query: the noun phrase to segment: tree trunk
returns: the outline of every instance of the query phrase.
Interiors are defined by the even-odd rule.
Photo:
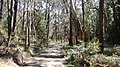
[[[72,46],[73,44],[73,39],[71,38],[73,38],[72,25],[72,11],[71,13],[72,5],[72,0],[70,0],[70,19],[69,17],[70,21],[70,34],[69,41],[69,45]]]
[[[3,0],[1,0],[0,3],[0,22],[2,18],[2,17],[3,5]]]
[[[48,12],[47,23],[47,38],[49,38],[49,29],[50,17],[50,5],[49,3]]]
[[[51,1],[47,0],[46,9],[46,13],[47,23],[46,27],[47,31],[47,40],[49,37],[49,29],[50,17],[50,3],[49,2]]]
[[[13,27],[12,32],[16,31],[15,30],[16,22],[17,17],[16,19],[17,14],[17,10],[18,0],[14,0],[15,4],[14,2],[14,14],[13,23]]]
[[[12,6],[13,6],[13,0],[10,1],[12,3],[9,3],[9,0],[7,0],[7,3],[8,5],[7,5],[7,8],[8,8],[8,41],[7,41],[7,44],[6,47],[9,47],[10,41],[11,40],[11,32],[12,32],[12,15],[13,15]],[[10,4],[10,5],[9,5]]]
[[[103,53],[104,49],[104,44],[103,46],[104,42],[103,31],[103,17],[104,5],[104,0],[100,0],[99,5],[99,42],[101,43],[100,48],[100,53]]]
[[[82,17],[83,21],[82,19],[83,24],[82,29],[83,29],[83,33],[81,33],[82,35],[81,39],[84,41],[86,41],[86,36],[85,38],[86,35],[85,34],[86,30],[85,32],[85,28],[84,15],[85,14],[84,7],[84,0],[82,0],[82,11],[83,19]]]
[[[12,22],[12,17],[13,13],[12,8],[13,4],[13,0],[11,0],[10,7],[9,4],[9,0],[8,1],[8,36],[9,38],[11,34]]]
[[[114,22],[116,20],[115,11],[115,5],[114,0],[112,0],[112,4],[113,14]]]
[[[26,27],[26,31],[24,32],[26,32],[25,36],[26,34],[25,41],[25,50],[28,50],[30,44],[29,41],[29,13],[28,9],[29,5],[29,1],[27,1],[27,20]]]
[[[45,20],[47,20],[48,8],[48,0],[46,0],[46,5],[45,16]]]
[[[23,16],[22,27],[22,31],[24,31],[24,27],[25,21],[25,6],[26,8],[25,3],[26,5],[25,1],[27,0],[24,0],[24,3],[23,7],[24,5],[23,10]]]

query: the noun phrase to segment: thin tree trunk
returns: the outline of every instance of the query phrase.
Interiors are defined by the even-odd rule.
[[[10,0],[7,0],[7,2],[8,6],[7,4],[8,12],[8,39],[6,47],[9,47],[10,42],[11,38],[12,26],[12,17],[13,13],[12,8],[13,4],[13,0],[10,1],[11,2],[9,6],[9,1]]]
[[[28,29],[30,28],[26,27],[25,30],[26,34],[25,32],[25,50],[29,49],[28,48]]]
[[[26,0],[24,0],[24,4],[23,11],[23,17],[22,28],[22,32],[24,30],[25,18],[25,9],[26,5],[25,7],[26,2],[25,4]]]
[[[49,38],[49,29],[50,17],[50,5],[49,3],[48,12],[48,16],[47,21],[48,19],[47,26],[47,38]]]
[[[3,5],[3,0],[1,0],[0,3],[0,22],[2,18],[2,17]]]
[[[46,5],[45,16],[45,20],[47,20],[48,8],[48,0],[46,0]]]
[[[82,36],[83,37],[81,37],[83,41],[86,41],[85,32],[85,28],[84,15],[85,14],[84,7],[84,0],[82,0],[82,11],[83,19],[82,17],[83,21],[82,19],[83,25],[82,30],[83,28],[83,35],[81,32]]]
[[[12,8],[13,4],[13,0],[11,0],[10,7],[9,9],[9,0],[8,1],[8,35],[10,38],[12,26],[12,17],[13,13]]]
[[[73,38],[72,25],[72,11],[71,13],[72,5],[72,0],[70,0],[70,19],[69,17],[70,21],[70,32],[69,45],[72,46],[73,44],[73,39],[71,38]]]
[[[51,1],[47,0],[46,7],[46,14],[45,18],[47,21],[46,27],[47,31],[47,39],[49,39],[49,29],[50,17],[50,2]],[[48,43],[47,42],[47,44],[48,44]]]
[[[30,12],[29,15],[30,13],[29,20],[30,18],[29,23],[29,32],[31,35],[31,30],[32,18],[32,10],[30,9],[29,12]],[[28,8],[33,8],[32,7],[32,1],[30,0],[29,3],[30,7]]]
[[[34,35],[36,39],[36,30],[35,25],[36,27],[35,18],[36,16],[35,15],[36,11],[34,10],[34,18],[33,23]],[[34,8],[35,10],[35,2],[36,4],[35,0],[34,1]]]
[[[113,14],[114,22],[116,20],[115,11],[115,5],[114,0],[112,0],[112,4]]]
[[[26,27],[26,31],[24,32],[26,32],[25,36],[26,34],[25,43],[25,50],[28,50],[29,41],[28,37],[29,39],[29,13],[28,9],[29,5],[29,1],[27,1],[27,20]]]
[[[13,27],[12,32],[16,31],[15,30],[16,22],[17,17],[16,19],[17,14],[17,10],[18,0],[14,0],[15,4],[14,5],[14,16],[13,23]]]

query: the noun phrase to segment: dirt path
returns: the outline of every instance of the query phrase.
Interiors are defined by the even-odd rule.
[[[49,47],[43,52],[39,54],[38,53],[38,57],[34,57],[35,61],[33,63],[29,64],[27,65],[29,66],[23,66],[26,67],[72,67],[70,66],[63,64],[67,62],[65,60],[68,58],[64,57],[64,55],[62,51],[59,46],[60,45],[58,45],[54,43],[50,43]]]

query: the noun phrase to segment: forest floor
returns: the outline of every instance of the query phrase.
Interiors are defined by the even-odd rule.
[[[98,65],[102,67],[110,67],[108,66],[113,67],[118,67],[120,66],[119,62],[120,64],[120,49],[119,49],[120,47],[109,48],[105,48],[105,55],[96,54],[90,55],[84,51],[85,52],[80,52],[81,51],[86,48],[81,47],[79,47],[83,45],[77,45],[70,47],[66,46],[65,48],[65,45],[61,43],[55,43],[53,42],[49,44],[48,47],[44,47],[43,50],[39,50],[35,49],[37,51],[33,57],[28,53],[24,52],[25,51],[20,50],[20,54],[19,51],[17,52],[14,52],[19,55],[17,56],[22,56],[24,57],[19,57],[17,58],[21,60],[21,58],[24,60],[20,61],[21,63],[22,61],[23,65],[17,65],[15,61],[13,60],[13,56],[12,58],[8,53],[5,60],[5,56],[0,57],[0,67],[82,67],[78,65],[85,64],[93,63],[93,67],[98,67]],[[81,54],[77,55],[79,54],[71,55],[77,52],[79,48],[80,49],[79,53]],[[89,48],[87,51],[90,52]],[[12,55],[16,56],[15,54]],[[69,56],[70,57],[67,57],[65,56]],[[65,54],[68,53],[68,55]],[[38,46],[37,48],[39,48]],[[1,53],[1,49],[0,51]],[[21,53],[22,51],[22,55]],[[69,55],[70,52],[70,56]]]
[[[0,63],[0,67],[72,67],[72,65],[67,65],[67,62],[66,61],[68,58],[64,56],[63,52],[61,51],[63,50],[61,50],[59,45],[55,43],[50,43],[46,49],[41,52],[41,51],[36,54],[36,56],[32,57],[30,57],[30,56],[25,58],[24,56],[24,58],[28,60],[26,60],[22,62],[26,64],[25,65],[21,65],[21,66],[16,64],[15,62],[14,64],[14,60],[13,62],[12,58],[5,59],[1,59]],[[28,59],[29,58],[29,61]]]
[[[37,57],[34,57],[34,61],[32,63],[28,64],[26,65],[28,66],[21,66],[24,67],[72,67],[69,65],[65,65],[66,61],[66,59],[67,59],[69,58],[65,57],[61,49],[60,50],[60,46],[55,43],[50,43],[48,47],[48,49],[47,47],[44,51],[37,54]]]

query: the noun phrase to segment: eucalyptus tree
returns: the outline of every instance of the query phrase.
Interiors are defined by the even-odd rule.
[[[84,0],[82,0],[82,18],[83,28],[82,26],[83,30],[83,40],[86,41],[86,39],[85,35],[86,37],[85,32],[86,32],[85,29],[85,24],[84,20],[85,22],[84,15],[85,17],[84,5]]]
[[[2,17],[3,5],[3,0],[0,0],[0,20],[1,22]]]
[[[15,35],[13,34],[15,29],[16,24],[15,26],[16,22],[17,10],[17,8],[18,0],[14,0],[15,3],[13,5],[13,0],[8,1],[10,0],[8,0],[7,3],[8,7],[7,5],[8,11],[8,42],[6,46],[6,47],[10,47],[9,46],[11,39],[11,35]],[[14,7],[14,11],[12,10]]]
[[[104,44],[103,31],[103,24],[104,26],[103,20],[104,16],[103,18],[104,6],[104,0],[100,0],[99,5],[99,40],[101,44],[100,47],[100,53],[103,53],[104,49],[104,45],[102,44]]]
[[[18,0],[14,0],[14,8],[13,6],[14,10],[13,21],[13,27],[12,32],[16,31],[15,30],[17,17],[17,10],[18,4]]]

